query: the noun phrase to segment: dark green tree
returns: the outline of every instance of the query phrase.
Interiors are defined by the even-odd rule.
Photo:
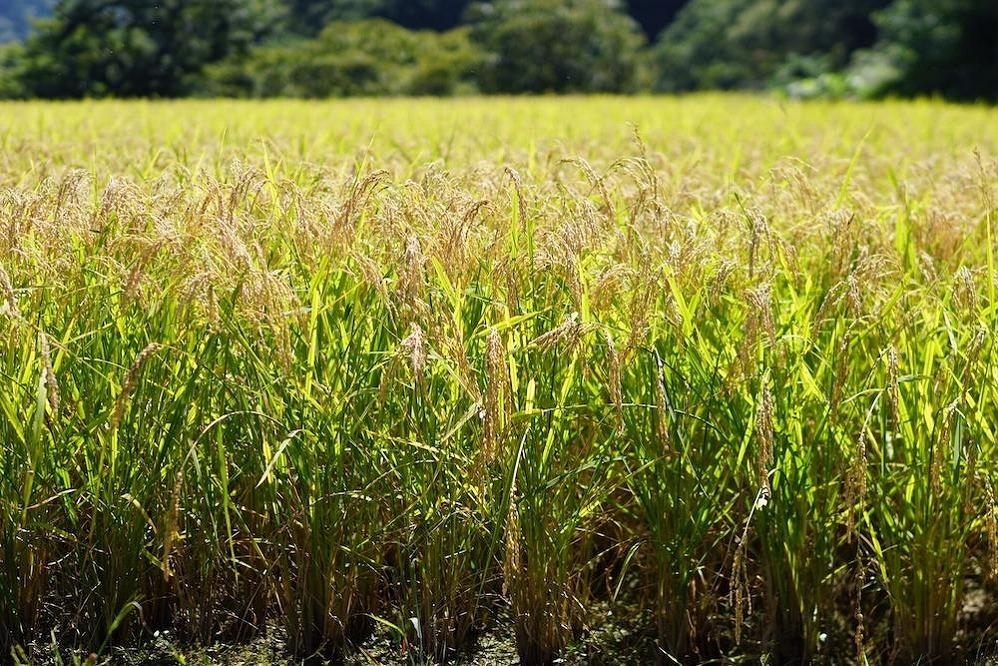
[[[853,71],[861,79],[869,69],[879,69],[883,74],[871,92],[906,95],[937,94],[960,99],[998,99],[998,0],[896,0],[891,6],[876,15],[876,23],[880,31],[880,38],[873,53],[864,53]]]
[[[40,23],[38,29],[28,37],[6,71],[18,80],[25,95],[47,98],[60,98],[116,96],[173,97],[187,94],[200,71],[208,64],[248,50],[271,32],[280,19],[283,7],[275,0],[162,0],[154,3],[147,0],[62,0],[56,7],[52,17]]]
[[[767,86],[776,72],[791,58],[803,56],[822,63],[822,67],[833,69],[844,67],[855,50],[872,45],[876,38],[876,30],[871,17],[872,12],[886,5],[889,0],[692,0],[661,35],[655,52],[660,74],[659,88],[668,91],[680,91],[707,88],[759,88]]]
[[[447,30],[461,24],[470,0],[287,0],[291,12],[293,29],[302,34],[316,34],[328,23],[335,20],[355,20],[374,17],[384,18],[411,29]],[[648,38],[654,38],[689,0],[627,0],[626,9],[642,27]]]
[[[492,3],[473,6],[469,12],[474,38],[489,55],[480,77],[483,91],[508,93],[631,92],[641,88],[644,74],[643,48],[645,41],[636,22],[624,12],[614,0],[498,0]]]
[[[335,21],[352,21],[372,17],[380,8],[384,0],[285,0],[289,11],[288,24],[291,30],[299,35],[312,36],[318,35],[326,25]]]
[[[315,35],[332,21],[351,21],[369,18],[383,18],[410,29],[449,30],[459,25],[470,0],[287,0],[291,18],[291,29],[300,34]]]
[[[473,73],[480,66],[482,55],[470,42],[466,28],[442,33],[427,31],[411,31],[380,19],[352,22],[335,22],[328,25],[317,38],[260,46],[248,57],[233,58],[208,68],[200,92],[204,95],[246,97],[299,97],[314,98],[363,95],[447,95],[474,90]]]

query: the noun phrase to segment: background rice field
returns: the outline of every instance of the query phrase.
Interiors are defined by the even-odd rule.
[[[789,103],[763,98],[705,95],[683,98],[478,99],[311,102],[106,102],[0,104],[0,647],[18,659],[44,659],[37,646],[54,642],[63,658],[138,644],[165,630],[187,645],[237,644],[273,632],[292,658],[348,659],[378,635],[398,661],[468,661],[482,636],[504,635],[521,664],[548,663],[587,641],[611,613],[624,618],[647,647],[635,661],[903,662],[984,659],[998,647],[994,608],[998,568],[995,246],[998,115],[991,107],[922,102],[865,104]]]

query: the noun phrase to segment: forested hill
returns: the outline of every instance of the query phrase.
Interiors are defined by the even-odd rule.
[[[470,0],[284,0],[299,27],[306,32],[315,32],[331,20],[354,20],[373,17],[388,19],[410,29],[425,29],[444,30],[452,28],[461,22]],[[21,39],[30,31],[32,19],[49,15],[57,0],[0,0],[0,43]],[[658,35],[689,0],[628,0],[627,5],[630,13],[651,40]]]
[[[0,0],[0,41],[0,80],[0,98],[158,97],[209,96],[244,97],[314,97],[400,95],[679,92],[698,90],[778,90],[795,97],[853,98],[938,95],[965,100],[998,100],[998,2],[994,0]],[[31,16],[50,16],[31,31]]]

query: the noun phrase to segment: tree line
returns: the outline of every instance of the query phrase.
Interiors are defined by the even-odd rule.
[[[794,96],[859,97],[938,94],[958,99],[998,99],[998,3],[993,0],[629,0],[290,0],[7,0],[13,6],[0,16],[0,40],[25,31],[24,23],[45,15],[27,35],[0,48],[0,98],[27,98],[230,96],[237,97],[318,97],[364,95],[448,95],[478,93],[586,93],[681,92],[705,89],[780,89]]]

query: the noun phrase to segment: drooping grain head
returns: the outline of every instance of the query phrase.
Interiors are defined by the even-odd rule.
[[[900,392],[899,363],[897,351],[894,345],[889,345],[885,353],[887,366],[887,392],[888,404],[895,429],[898,427],[900,420]]]
[[[426,337],[421,327],[416,323],[412,321],[409,335],[402,342],[401,347],[408,356],[414,382],[418,385],[422,383],[424,378],[427,358],[426,341]]]
[[[413,234],[406,241],[403,260],[399,268],[398,283],[398,294],[403,322],[408,322],[421,317],[425,312],[427,307],[423,298],[423,292],[425,288],[425,270],[426,260],[419,239]]]
[[[848,377],[849,369],[849,358],[848,353],[850,344],[852,340],[852,334],[848,329],[843,336],[838,348],[838,353],[835,359],[835,378],[831,394],[829,398],[829,417],[832,422],[836,421],[838,417],[844,391]]]
[[[489,332],[486,344],[486,387],[484,413],[484,441],[483,448],[479,455],[481,463],[487,466],[501,450],[503,433],[510,410],[510,378],[505,346],[497,329],[493,326]]]
[[[115,402],[110,424],[112,431],[117,431],[129,400],[137,385],[142,368],[149,358],[164,347],[158,343],[150,343],[140,352],[126,374],[121,389]]]
[[[975,316],[978,309],[978,296],[975,278],[973,272],[966,266],[962,266],[954,276],[954,286],[953,288],[954,300],[969,316]]]
[[[524,190],[522,180],[518,172],[510,166],[505,166],[504,171],[512,183],[517,196],[517,202],[520,228],[526,229],[528,224],[527,211],[527,206],[524,194]]]
[[[20,320],[21,316],[17,302],[17,298],[10,276],[2,264],[0,264],[0,295],[2,295],[4,300],[2,306],[3,310],[9,315],[16,320]]]
[[[857,536],[856,529],[857,525],[856,520],[858,515],[862,515],[867,496],[867,440],[869,435],[865,425],[855,438],[855,449],[846,476],[844,507],[846,511],[847,531],[848,538],[851,543]]]
[[[581,321],[578,312],[571,312],[558,326],[543,334],[532,341],[530,345],[535,345],[545,350],[549,350],[557,346],[561,346],[567,354],[573,353],[580,343],[585,332],[585,326]]]
[[[669,427],[668,397],[666,391],[664,381],[664,366],[660,357],[656,352],[656,372],[655,381],[656,415],[655,422],[656,434],[663,454],[669,452],[671,448],[671,437]]]
[[[58,414],[59,402],[59,388],[55,373],[53,369],[50,346],[48,337],[44,331],[41,331],[39,335],[41,356],[43,364],[44,380],[46,387],[46,395],[49,407],[53,415]]]
[[[959,407],[959,400],[955,400],[942,410],[938,427],[936,440],[934,441],[930,469],[930,485],[935,493],[942,493],[942,478],[943,468],[950,453],[954,415]]]
[[[768,338],[770,347],[775,349],[777,340],[774,319],[772,289],[771,284],[765,283],[748,291],[748,296],[755,322],[750,326],[755,330],[764,332]]]
[[[756,414],[756,425],[757,455],[756,464],[759,488],[764,498],[768,499],[770,492],[770,486],[769,473],[774,461],[774,441],[775,437],[774,420],[774,413],[772,395],[768,387],[764,387],[762,391]]]

